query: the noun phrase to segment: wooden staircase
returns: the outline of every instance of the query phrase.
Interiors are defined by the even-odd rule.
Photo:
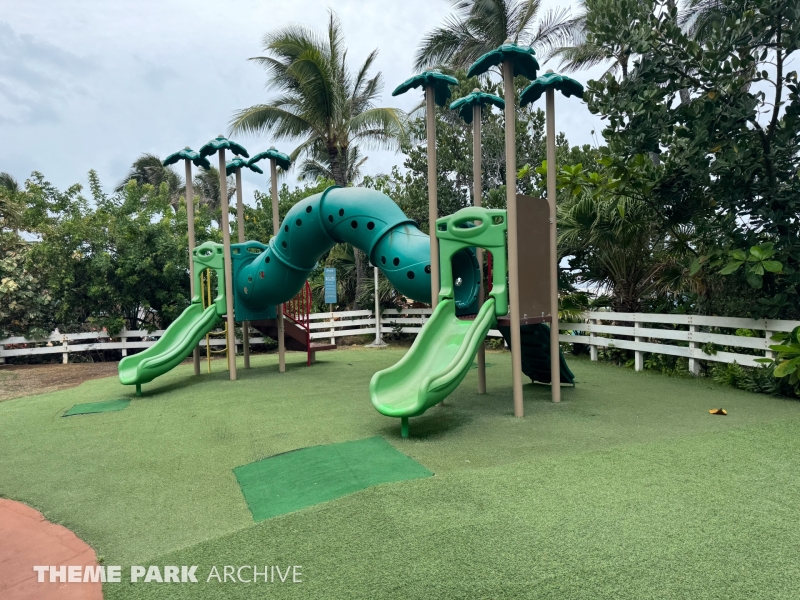
[[[307,365],[309,366],[315,362],[316,352],[337,349],[335,344],[312,342],[310,336],[310,325],[311,291],[308,282],[297,296],[283,305],[284,319],[284,338],[286,350],[307,351]],[[251,325],[264,335],[273,339],[278,340],[278,326],[277,319],[266,319],[251,322]]]

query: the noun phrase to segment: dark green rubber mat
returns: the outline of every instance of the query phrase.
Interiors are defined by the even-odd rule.
[[[63,414],[64,417],[78,415],[117,411],[127,408],[130,403],[130,399],[118,399],[114,400],[101,402],[80,404],[74,406]]]
[[[274,456],[239,467],[233,470],[249,508],[255,521],[260,521],[341,497],[378,484],[432,476],[432,472],[397,450],[380,436],[361,440],[306,448]]]

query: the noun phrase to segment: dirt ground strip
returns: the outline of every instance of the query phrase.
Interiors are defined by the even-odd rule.
[[[0,365],[0,402],[24,396],[48,393],[76,386],[87,380],[117,375],[118,362],[99,362],[97,363],[57,364],[25,365]]]
[[[49,573],[43,574],[44,582],[38,583],[34,566],[65,566],[65,577],[70,566],[77,567],[98,566],[94,550],[69,530],[46,520],[41,513],[22,503],[0,498],[0,597],[4,600],[103,600],[102,583],[56,581],[50,582]]]

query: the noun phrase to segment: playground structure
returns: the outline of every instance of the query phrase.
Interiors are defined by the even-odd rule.
[[[485,363],[482,350],[487,332],[496,325],[511,347],[514,415],[523,416],[521,374],[551,385],[553,402],[560,401],[560,383],[575,383],[558,346],[555,193],[555,134],[553,112],[553,89],[560,89],[567,97],[583,90],[576,81],[549,72],[522,92],[524,104],[547,94],[548,200],[544,201],[517,195],[514,126],[516,103],[476,91],[450,106],[473,124],[475,205],[438,220],[436,188],[435,105],[444,106],[457,79],[429,70],[399,85],[393,96],[421,86],[426,93],[427,119],[430,235],[421,232],[388,196],[371,189],[334,187],[298,202],[279,222],[276,165],[287,170],[290,159],[273,148],[246,161],[241,158],[225,163],[225,149],[248,158],[246,149],[220,135],[201,148],[199,158],[219,152],[223,244],[206,243],[192,251],[192,303],[157,343],[140,354],[124,358],[119,367],[120,382],[140,387],[173,368],[195,350],[195,373],[199,373],[196,346],[224,317],[228,349],[233,347],[235,322],[243,322],[244,367],[249,368],[249,325],[278,340],[280,372],[285,371],[285,349],[306,350],[310,366],[317,351],[336,348],[333,344],[311,344],[309,332],[310,292],[307,281],[318,260],[339,242],[361,249],[403,297],[430,304],[435,310],[405,357],[393,367],[374,374],[369,388],[373,406],[384,415],[401,418],[401,435],[408,436],[408,420],[440,402],[456,388],[478,356],[479,393],[485,393]],[[480,120],[482,107],[489,104],[505,109],[507,211],[481,209]],[[270,158],[274,234],[268,244],[244,240],[241,168],[262,172],[253,162]],[[539,66],[531,50],[508,42],[477,60],[467,74],[480,76],[492,67],[502,67],[505,98],[514,98],[513,78],[519,74],[534,80]],[[226,174],[236,173],[239,244],[230,244]],[[217,272],[217,299],[205,303],[198,274],[204,269]],[[482,250],[488,251],[491,286],[484,302]],[[235,352],[227,352],[231,381],[236,379]],[[191,156],[186,148],[187,176]]]

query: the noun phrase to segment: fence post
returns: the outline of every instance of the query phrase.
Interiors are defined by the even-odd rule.
[[[699,359],[693,358],[689,358],[689,371],[692,375],[699,376],[700,370],[700,363]],[[699,348],[698,342],[694,341],[692,334],[698,332],[698,326],[694,325],[689,325],[689,340],[690,338],[689,346],[690,350],[694,351],[695,349]]]
[[[643,363],[644,353],[643,351],[635,350],[635,371],[643,371],[644,367]],[[636,333],[636,329],[641,328],[642,323],[638,322],[634,322],[634,333]],[[634,341],[638,343],[638,342],[642,342],[644,338],[634,335]]]
[[[771,339],[775,332],[770,331],[766,330],[765,333],[766,342],[765,344],[767,348],[765,352],[765,357],[773,360],[777,358],[777,353],[769,349],[769,346],[773,344],[779,344],[776,342],[772,342]]]
[[[127,330],[123,329],[120,333],[120,340],[122,345],[121,352],[122,358],[127,357],[127,350],[126,346],[127,338]]]
[[[68,339],[67,335],[63,335],[62,338],[62,345],[63,349],[62,358],[62,363],[64,364],[68,364]]]
[[[330,319],[331,327],[330,331],[331,335],[330,342],[332,345],[336,343],[334,335],[335,331],[334,324],[335,323],[334,318],[333,303],[328,306],[330,307],[331,317]]]
[[[595,338],[596,336],[593,330],[590,329],[590,357],[591,361],[598,361],[598,350],[596,345],[592,342],[592,338]],[[596,324],[598,323],[598,320],[589,319],[589,325]]]
[[[6,360],[5,357],[0,356],[0,365],[5,364]],[[1,354],[4,349],[4,345],[0,345],[0,352]]]

